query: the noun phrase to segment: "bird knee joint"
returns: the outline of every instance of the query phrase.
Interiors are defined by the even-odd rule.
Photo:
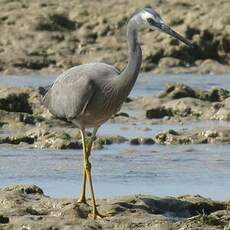
[[[84,163],[86,164],[84,165],[85,169],[90,171],[91,169],[91,163],[88,161]]]

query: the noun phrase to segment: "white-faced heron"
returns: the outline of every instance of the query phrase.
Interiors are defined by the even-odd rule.
[[[122,104],[126,99],[134,85],[140,70],[142,57],[142,53],[137,34],[140,27],[146,27],[152,29],[157,29],[168,34],[192,47],[190,42],[167,26],[161,18],[159,14],[150,7],[147,7],[135,12],[128,21],[127,27],[128,49],[128,63],[125,69],[121,73],[114,67],[110,65],[102,63],[93,63],[80,65],[69,69],[61,74],[47,91],[43,99],[43,104],[55,117],[69,121],[76,125],[80,130],[82,138],[84,160],[83,165],[83,180],[82,189],[78,203],[86,203],[86,199],[85,195],[86,189],[86,179],[88,182],[92,205],[92,215],[95,220],[98,217],[104,217],[98,211],[96,205],[92,182],[91,171],[91,164],[89,160],[92,145],[98,128],[120,109]],[[94,128],[90,140],[86,143],[85,128]]]

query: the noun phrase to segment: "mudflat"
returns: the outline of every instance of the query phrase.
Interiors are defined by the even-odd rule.
[[[171,230],[186,229],[190,230],[195,229],[205,230],[229,229],[229,220],[230,216],[229,207],[229,201],[215,201],[198,195],[194,196],[186,195],[178,197],[159,197],[144,195],[134,195],[98,200],[98,206],[99,210],[107,215],[107,217],[95,221],[90,218],[90,207],[86,204],[77,204],[76,201],[68,199],[57,199],[47,196],[43,193],[42,189],[35,185],[17,185],[0,189],[0,229],[6,230],[11,229],[45,229],[60,229],[64,230],[75,229],[137,229],[145,230],[150,229]]]
[[[0,5],[0,71],[7,74],[32,72],[36,71],[46,73],[60,72],[72,66],[90,62],[104,62],[112,64],[121,69],[126,65],[127,59],[126,24],[128,18],[135,10],[149,4],[160,13],[165,22],[177,31],[185,36],[194,43],[196,49],[189,49],[168,36],[157,31],[143,31],[140,36],[143,52],[143,60],[142,71],[153,71],[157,73],[181,72],[204,73],[229,73],[230,47],[230,5],[228,0],[217,1],[213,0],[197,0],[185,1],[181,0],[163,1],[155,0],[149,1],[145,0],[93,1],[87,0],[83,1],[79,0],[59,1],[52,0],[44,1],[37,0],[31,1],[21,0],[17,1],[1,0]]]

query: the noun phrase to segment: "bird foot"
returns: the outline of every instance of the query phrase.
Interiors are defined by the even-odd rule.
[[[106,217],[106,215],[104,215],[100,214],[96,209],[96,211],[89,215],[92,219],[96,220],[97,219],[102,219]]]

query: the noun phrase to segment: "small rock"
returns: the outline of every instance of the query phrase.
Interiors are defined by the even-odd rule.
[[[146,145],[153,145],[155,143],[153,139],[151,138],[141,138],[140,141],[141,144]]]
[[[133,138],[128,142],[132,145],[140,145],[140,139],[138,138]]]
[[[166,116],[170,117],[173,116],[172,110],[170,109],[168,109],[164,107],[159,107],[151,109],[150,109],[146,111],[146,117],[150,119],[160,119],[165,117]]]
[[[4,188],[5,191],[13,191],[21,193],[30,194],[42,194],[40,195],[44,194],[42,189],[39,187],[35,185],[14,185],[16,186],[12,186]]]
[[[213,88],[210,93],[209,98],[209,100],[213,102],[217,102],[222,101],[229,97],[230,97],[230,92],[227,90],[220,88]]]
[[[179,99],[180,98],[189,97],[196,98],[196,94],[194,90],[188,86],[185,86],[187,85],[176,83],[172,83],[174,84],[168,84],[166,90],[158,96],[161,98]]]
[[[174,135],[178,135],[180,134],[176,131],[171,129],[167,132],[170,134]]]
[[[0,224],[5,224],[9,223],[9,217],[5,217],[7,216],[0,215]]]

